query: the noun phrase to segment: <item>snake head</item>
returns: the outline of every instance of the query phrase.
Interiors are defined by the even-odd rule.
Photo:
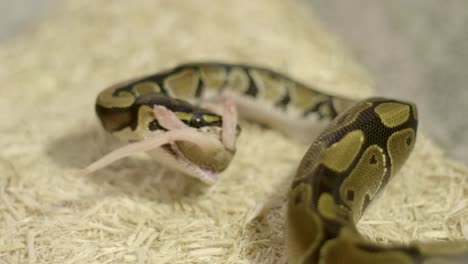
[[[217,114],[212,111],[192,105],[188,106],[182,101],[173,102],[167,107],[159,105],[153,107],[154,115],[160,126],[167,130],[164,134],[168,135],[184,131],[177,139],[171,140],[171,144],[166,144],[162,149],[169,155],[171,159],[166,159],[161,151],[156,150],[157,154],[153,152],[149,154],[156,160],[165,159],[164,164],[197,178],[207,183],[212,183],[217,179],[217,175],[228,167],[235,153],[235,141],[240,133],[240,129],[237,123],[237,113],[233,101],[228,99],[224,101],[224,107],[222,115]],[[176,108],[170,108],[176,105],[180,106]]]
[[[163,106],[154,106],[154,113],[159,124],[157,125],[164,127],[166,130],[159,129],[153,132],[149,131],[143,139],[134,142],[113,151],[91,164],[79,172],[82,175],[87,175],[97,170],[106,166],[115,161],[138,152],[145,152],[154,158],[158,162],[171,168],[197,178],[208,184],[212,184],[217,180],[219,173],[226,169],[233,157],[235,152],[235,137],[239,134],[240,130],[236,128],[235,122],[227,125],[225,120],[219,118],[220,126],[218,123],[197,127],[190,123],[189,127],[176,113]],[[226,131],[230,132],[226,137]],[[234,126],[234,130],[230,129]]]
[[[230,109],[227,109],[222,116],[200,108],[192,108],[190,112],[186,111],[174,111],[162,106],[154,106],[154,114],[159,124],[167,130],[163,135],[177,135],[161,148],[147,152],[155,159],[161,161],[168,166],[200,179],[204,182],[210,184],[215,182],[218,174],[226,169],[230,163],[235,153],[235,138],[240,134],[240,129],[237,125],[235,117],[230,115]]]
[[[117,160],[137,152],[146,152],[161,164],[195,177],[208,184],[212,184],[217,180],[219,173],[226,169],[234,156],[236,137],[240,134],[240,129],[237,125],[237,117],[234,101],[225,101],[223,113],[219,115],[211,111],[190,104],[184,101],[170,98],[156,94],[152,94],[144,97],[140,97],[132,106],[131,112],[136,114],[134,130],[131,125],[116,131],[108,129],[114,136],[132,143],[111,152],[82,170],[81,174],[89,174]],[[108,123],[119,121],[114,127],[121,127],[124,121],[116,110],[101,111],[98,107],[98,116]]]

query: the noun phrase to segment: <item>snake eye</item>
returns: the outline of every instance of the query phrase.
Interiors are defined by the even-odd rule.
[[[190,126],[195,127],[193,128],[198,128],[202,127],[205,123],[205,121],[202,116],[195,114],[194,113],[190,121]]]

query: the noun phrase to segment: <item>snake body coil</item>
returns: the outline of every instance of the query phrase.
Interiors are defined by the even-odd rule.
[[[404,163],[412,150],[416,139],[417,115],[415,104],[383,98],[372,98],[357,102],[341,97],[328,95],[310,88],[279,73],[263,68],[242,65],[211,63],[183,64],[171,70],[117,84],[101,92],[96,103],[96,111],[105,129],[120,138],[134,143],[135,149],[146,150],[145,142],[164,134],[169,134],[168,142],[158,143],[161,147],[155,158],[166,157],[161,161],[211,184],[216,178],[216,174],[226,168],[235,152],[234,141],[229,139],[240,133],[234,122],[226,114],[200,103],[221,94],[233,97],[242,117],[262,123],[304,141],[314,141],[303,158],[292,184],[289,194],[286,230],[289,263],[452,263],[468,263],[468,248],[465,243],[449,244],[412,244],[407,247],[380,246],[366,240],[357,233],[355,225],[368,205]],[[209,136],[199,138],[206,143],[197,143],[195,139],[200,134]],[[229,127],[229,123],[233,123],[232,133],[223,134]],[[185,137],[181,131],[188,131],[189,136]],[[112,160],[126,155],[119,153]],[[107,161],[89,171],[111,162]]]

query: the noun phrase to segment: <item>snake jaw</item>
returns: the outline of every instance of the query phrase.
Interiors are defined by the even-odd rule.
[[[166,166],[170,167],[172,169],[183,173],[196,178],[200,180],[206,184],[210,185],[214,184],[217,180],[221,171],[216,171],[207,167],[203,167],[193,162],[187,158],[175,143],[169,143],[161,147],[145,152],[149,155],[155,160]]]

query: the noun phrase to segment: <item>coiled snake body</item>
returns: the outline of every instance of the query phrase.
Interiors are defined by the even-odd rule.
[[[281,74],[267,69],[244,65],[212,63],[183,64],[171,70],[127,81],[110,87],[100,93],[96,102],[96,112],[105,129],[119,138],[132,143],[114,151],[84,169],[83,173],[88,174],[116,160],[136,152],[145,151],[164,164],[175,169],[196,177],[207,183],[213,183],[219,173],[227,167],[235,152],[235,140],[240,131],[237,122],[235,104],[243,118],[251,119],[277,129],[302,141],[311,141],[315,139],[300,164],[288,195],[288,209],[286,223],[288,263],[468,263],[468,246],[464,243],[425,244],[415,243],[407,247],[394,247],[377,245],[364,239],[356,230],[355,224],[371,201],[405,162],[415,143],[418,117],[415,104],[384,98],[371,98],[358,102],[337,96],[328,95],[308,87]],[[214,101],[222,101],[222,109]]]

